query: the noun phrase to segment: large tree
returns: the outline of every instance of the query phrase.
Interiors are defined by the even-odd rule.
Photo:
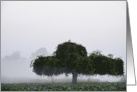
[[[87,56],[87,52],[85,47],[79,44],[68,41],[58,45],[57,48],[57,50],[55,51],[53,56],[45,56],[47,57],[41,56],[34,60],[33,65],[33,70],[36,74],[41,75],[45,75],[50,76],[57,75],[65,73],[66,75],[69,73],[73,74],[72,75],[72,83],[75,84],[77,83],[77,80],[78,74],[90,75],[95,74],[99,74],[104,75],[102,74],[118,75],[122,75],[123,73],[123,63],[122,59],[118,58],[113,59],[111,55],[106,56],[100,53],[102,52],[98,51],[94,51],[90,56]]]

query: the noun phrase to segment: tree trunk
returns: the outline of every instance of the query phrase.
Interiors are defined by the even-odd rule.
[[[73,76],[72,81],[73,84],[77,84],[77,73],[75,72],[73,72],[72,75]]]

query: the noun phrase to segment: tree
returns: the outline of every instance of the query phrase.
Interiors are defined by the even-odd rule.
[[[106,56],[102,54],[101,55],[101,51],[95,51],[88,56],[87,57],[87,52],[85,47],[79,44],[68,41],[58,45],[56,50],[53,55],[54,56],[41,56],[34,60],[32,66],[33,66],[33,70],[36,74],[40,75],[44,75],[49,76],[57,75],[65,73],[66,75],[70,73],[72,74],[72,83],[75,84],[77,83],[77,80],[78,74],[89,75],[95,74],[99,74],[104,75],[104,74],[117,75],[123,75],[123,60],[119,58],[112,58],[112,54],[109,55],[111,56]]]

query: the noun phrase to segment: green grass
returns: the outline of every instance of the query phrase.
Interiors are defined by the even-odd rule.
[[[126,83],[109,83],[105,82],[107,83],[80,83],[73,85],[75,84],[67,83],[20,83],[16,84],[18,83],[14,84],[1,84],[1,91],[126,91]]]

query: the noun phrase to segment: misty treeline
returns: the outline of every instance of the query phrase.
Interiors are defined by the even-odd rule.
[[[31,64],[32,68],[33,66],[33,71],[38,75],[42,75],[51,76],[55,75],[56,76],[65,73],[66,75],[66,76],[71,73],[72,75],[72,83],[75,84],[77,83],[77,78],[79,74],[86,75],[91,75],[98,74],[103,75],[107,74],[112,75],[123,75],[123,60],[120,58],[113,58],[113,56],[114,55],[110,54],[107,56],[103,55],[100,51],[96,51],[92,52],[88,57],[87,53],[86,48],[83,46],[79,44],[72,42],[68,41],[58,45],[56,51],[54,52],[52,56],[40,56],[33,60]]]

